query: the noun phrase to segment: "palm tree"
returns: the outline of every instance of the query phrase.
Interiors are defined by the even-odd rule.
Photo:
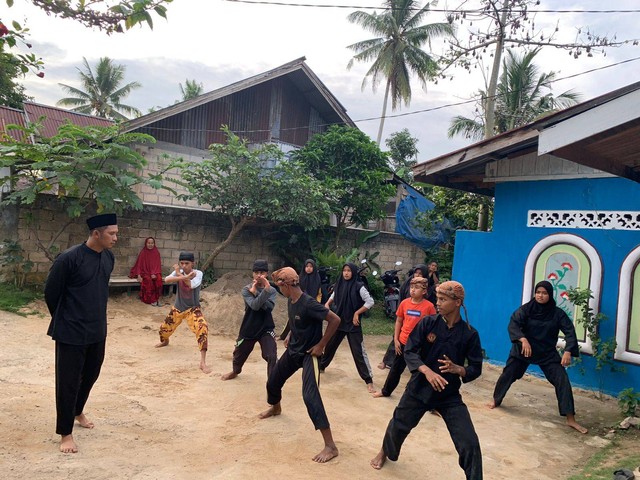
[[[64,84],[59,84],[65,92],[73,96],[59,100],[56,105],[65,106],[73,106],[72,111],[94,115],[115,120],[126,120],[127,118],[122,112],[135,116],[140,116],[141,112],[136,108],[120,102],[135,89],[142,86],[139,82],[131,82],[122,86],[126,66],[113,64],[112,60],[107,57],[100,58],[97,66],[95,75],[86,59],[83,56],[84,70],[78,69],[83,90]]]
[[[420,47],[436,38],[453,35],[453,27],[448,23],[437,23],[422,25],[422,21],[430,9],[428,4],[421,8],[417,0],[384,0],[385,12],[380,14],[357,11],[352,13],[347,17],[350,22],[358,24],[379,37],[355,43],[347,47],[356,52],[346,68],[351,68],[354,62],[373,62],[363,81],[362,88],[366,88],[367,78],[371,76],[374,93],[382,79],[386,81],[385,93],[377,143],[381,141],[389,95],[391,93],[391,104],[393,112],[403,102],[408,107],[411,98],[410,75],[415,74],[425,89],[428,80],[434,78],[438,71],[438,65],[435,59]]]
[[[556,77],[556,72],[541,73],[539,68],[534,63],[534,58],[540,49],[535,49],[526,53],[521,57],[511,50],[507,50],[507,58],[504,59],[503,72],[497,87],[496,99],[494,135],[525,125],[539,118],[578,103],[580,95],[569,90],[556,97],[551,93],[551,85]],[[448,136],[463,135],[468,138],[481,139],[485,136],[485,123],[486,115],[485,104],[481,103],[475,119],[459,116],[453,117],[448,132]],[[481,90],[479,94],[481,98],[486,98],[486,92]]]
[[[186,79],[184,87],[181,83],[179,85],[182,96],[182,100],[180,101],[185,101],[198,96],[202,95],[203,91],[203,83],[197,83],[196,79],[192,80]]]

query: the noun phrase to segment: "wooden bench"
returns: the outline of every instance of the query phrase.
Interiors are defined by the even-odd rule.
[[[111,276],[109,282],[109,288],[127,288],[127,294],[130,295],[132,287],[138,286],[141,284],[135,278],[131,278],[124,276]]]

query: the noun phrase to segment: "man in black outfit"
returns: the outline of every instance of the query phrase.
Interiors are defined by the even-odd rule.
[[[290,266],[273,272],[272,277],[283,295],[288,298],[288,314],[290,331],[285,340],[285,351],[270,374],[267,384],[267,401],[270,407],[258,416],[263,419],[281,414],[282,389],[287,380],[302,367],[303,391],[303,399],[315,428],[321,432],[325,445],[322,451],[313,457],[314,462],[325,463],[338,455],[338,450],[333,440],[329,423],[319,391],[319,373],[318,360],[329,340],[338,328],[341,318],[300,289],[298,274]],[[324,336],[321,329],[325,319],[328,323]]]
[[[107,330],[107,308],[109,279],[114,266],[114,256],[110,249],[116,244],[118,231],[116,214],[102,214],[90,218],[86,221],[90,232],[86,242],[76,245],[61,253],[52,264],[45,286],[45,300],[52,317],[47,333],[55,342],[56,408],[57,416],[56,433],[61,435],[60,451],[64,453],[77,453],[78,449],[72,435],[74,419],[84,428],[93,428],[94,424],[88,420],[83,411],[92,387],[97,379],[104,359]]]
[[[388,458],[394,462],[398,459],[401,447],[411,430],[416,426],[427,411],[436,410],[445,422],[459,456],[459,464],[465,472],[467,480],[482,480],[482,459],[479,441],[467,408],[463,401],[459,391],[462,382],[469,382],[479,377],[482,369],[482,352],[478,332],[461,318],[460,311],[465,294],[462,284],[448,280],[437,287],[437,306],[439,314],[424,317],[410,334],[404,351],[405,360],[412,376],[387,428],[381,451],[369,462],[374,469],[381,469]]]

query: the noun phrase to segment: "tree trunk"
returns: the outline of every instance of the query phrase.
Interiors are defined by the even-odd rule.
[[[504,30],[507,17],[508,4],[508,0],[504,0],[503,2],[499,28],[500,30],[498,35],[491,73],[487,90],[487,97],[485,100],[484,112],[485,110],[484,138],[487,139],[494,136],[495,122],[495,115],[496,95],[498,80],[500,73],[501,62],[504,45]]]
[[[237,223],[232,219],[230,219],[232,227],[230,232],[226,239],[222,242],[216,247],[214,249],[203,264],[199,268],[204,271],[212,264],[215,259],[237,236],[243,229],[246,226],[251,223],[253,219],[250,217],[242,217]]]
[[[377,143],[380,147],[381,142],[385,119],[387,107],[389,91],[390,91],[390,81],[388,78],[387,82],[383,104],[382,114],[381,116],[379,129],[377,137]]]

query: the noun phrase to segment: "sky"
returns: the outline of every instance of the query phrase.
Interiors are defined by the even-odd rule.
[[[65,95],[58,83],[80,87],[77,69],[85,56],[92,67],[100,57],[106,56],[126,67],[125,82],[138,81],[143,85],[122,102],[139,108],[145,114],[149,108],[169,106],[181,97],[179,85],[187,79],[196,79],[207,92],[271,69],[303,56],[309,66],[343,105],[358,127],[375,140],[381,114],[384,91],[383,86],[374,93],[369,85],[362,91],[362,82],[370,64],[355,64],[349,71],[346,67],[353,54],[346,46],[374,36],[359,26],[348,22],[347,14],[364,7],[380,7],[382,0],[307,0],[303,3],[345,5],[351,8],[320,8],[250,4],[218,0],[175,0],[168,5],[167,20],[154,16],[154,28],[136,27],[123,34],[108,35],[84,27],[72,21],[49,17],[26,0],[17,0],[11,9],[2,2],[1,21],[16,20],[29,28],[33,51],[45,61],[45,77],[41,79],[30,73],[23,81],[27,94],[33,96],[38,103],[53,105]],[[446,132],[451,118],[457,115],[473,116],[474,104],[447,106],[471,99],[474,92],[484,87],[482,69],[476,69],[471,74],[462,69],[449,69],[454,78],[428,84],[425,91],[418,82],[412,83],[412,99],[410,104],[386,115],[400,115],[386,120],[383,141],[392,133],[406,128],[418,139],[419,161],[426,161],[472,143],[464,138],[449,139]],[[640,60],[608,68],[603,67],[640,56],[640,47],[629,45],[575,60],[566,52],[545,48],[536,58],[543,72],[554,71],[560,78],[582,74],[554,83],[554,95],[572,89],[587,100],[640,80]],[[639,11],[635,13],[536,13],[536,27],[549,32],[559,27],[556,39],[574,40],[580,28],[620,39],[636,39],[640,37],[640,0],[624,0],[605,3],[600,0],[541,0],[540,9],[601,10],[608,8]],[[444,21],[444,13],[432,12],[426,17],[427,24]],[[429,51],[437,55],[442,53],[443,43],[434,43]],[[467,25],[458,26],[459,37],[465,38]],[[452,7],[453,3],[441,0],[436,8]],[[593,69],[601,69],[590,73],[580,74]],[[292,3],[296,0],[280,0]]]

